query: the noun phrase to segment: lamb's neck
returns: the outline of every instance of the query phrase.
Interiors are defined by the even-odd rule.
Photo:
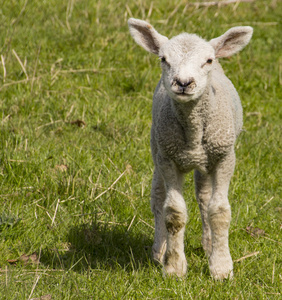
[[[173,109],[177,119],[184,131],[187,144],[193,148],[197,148],[198,146],[202,144],[202,140],[205,123],[207,105],[206,100],[208,99],[206,93],[196,101],[190,101],[186,103],[180,103],[172,100],[172,109]]]

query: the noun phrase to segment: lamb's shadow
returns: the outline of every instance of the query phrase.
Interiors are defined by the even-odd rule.
[[[128,270],[136,268],[140,266],[147,266],[150,264],[152,239],[141,232],[128,232],[127,229],[119,225],[116,226],[83,224],[70,228],[68,235],[65,249],[42,249],[40,262],[54,269],[73,270],[77,272],[83,272],[86,270],[99,268],[106,269],[124,268]]]

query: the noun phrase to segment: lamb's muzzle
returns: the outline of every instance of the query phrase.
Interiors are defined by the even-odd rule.
[[[175,78],[173,81],[172,86],[176,88],[175,94],[189,94],[193,93],[193,89],[197,86],[194,78],[192,78],[194,77],[190,78],[186,81],[182,81],[181,79]],[[173,90],[174,92],[174,89]]]

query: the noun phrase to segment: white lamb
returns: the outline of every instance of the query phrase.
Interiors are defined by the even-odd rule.
[[[194,174],[197,200],[201,213],[203,228],[202,245],[209,259],[209,266],[211,274],[215,279],[223,279],[233,275],[233,265],[228,244],[228,233],[231,217],[231,212],[228,200],[228,191],[230,180],[234,170],[235,160],[234,146],[236,138],[242,129],[242,109],[239,97],[232,83],[225,75],[217,59],[223,57],[228,57],[239,51],[250,42],[253,30],[251,27],[235,27],[230,29],[220,37],[213,39],[208,42],[195,35],[184,33],[170,39],[160,34],[147,22],[131,18],[128,22],[131,35],[138,44],[148,51],[158,55],[161,61],[162,76],[156,88],[153,99],[153,116],[151,132],[151,147],[155,168],[153,177],[151,197],[151,206],[155,219],[155,235],[152,250],[153,259],[163,264],[165,273],[182,276],[186,273],[187,263],[184,252],[184,233],[187,217],[186,206],[182,194],[182,189],[184,174],[194,169]]]

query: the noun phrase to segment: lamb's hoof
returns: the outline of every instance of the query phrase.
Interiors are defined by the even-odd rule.
[[[164,276],[170,276],[175,275],[179,277],[181,277],[185,275],[187,270],[187,262],[184,254],[180,255],[177,254],[173,256],[172,254],[171,256],[166,253],[165,257],[165,261],[163,270]]]
[[[166,278],[166,276],[172,277],[171,276],[183,277],[186,273],[187,269],[187,263],[180,266],[174,266],[170,265],[168,266],[164,266],[163,270],[163,274]]]
[[[228,252],[228,255],[224,255],[218,256],[212,254],[209,259],[209,264],[210,272],[212,276],[215,280],[221,280],[229,278],[231,279],[233,276],[233,263],[230,255]]]
[[[164,254],[165,253],[157,252],[153,249],[152,250],[152,258],[154,262],[156,265],[163,264],[164,258]]]

